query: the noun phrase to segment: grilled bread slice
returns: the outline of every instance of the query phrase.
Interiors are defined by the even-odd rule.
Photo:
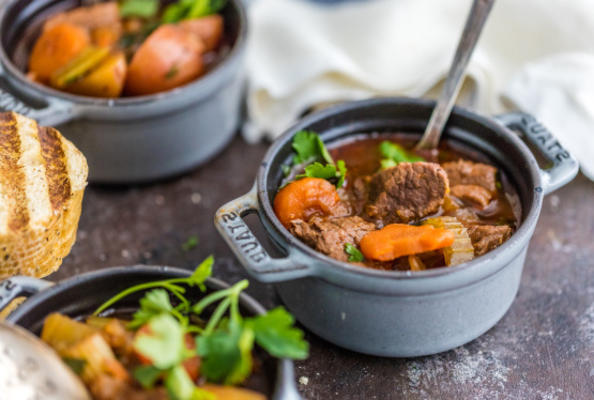
[[[78,149],[53,128],[38,126],[35,121],[13,112],[0,113],[0,279],[19,274],[40,277],[50,274],[60,266],[64,257],[68,254],[75,240],[81,209],[81,205],[88,172],[86,159]]]

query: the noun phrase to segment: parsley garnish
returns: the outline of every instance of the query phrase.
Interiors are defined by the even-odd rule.
[[[119,12],[121,17],[133,17],[150,18],[155,16],[158,12],[160,4],[158,0],[125,0],[120,3],[119,8]]]
[[[300,179],[306,177],[311,177],[331,180],[336,183],[337,189],[344,185],[347,169],[343,160],[339,160],[335,163],[320,137],[317,133],[309,131],[300,131],[294,136],[292,146],[296,153],[293,158],[293,169],[303,168],[303,173],[297,174],[294,179]],[[285,176],[289,176],[292,168],[288,166],[283,166],[283,172]]]
[[[300,131],[294,136],[292,146],[296,153],[293,159],[294,164],[306,163],[318,160],[323,161],[329,164],[334,164],[334,162],[321,139],[317,133],[310,131]]]
[[[256,342],[273,356],[281,358],[302,359],[306,358],[308,354],[308,348],[307,343],[303,339],[303,332],[293,327],[294,321],[294,317],[282,307],[278,307],[265,314],[247,320],[247,325],[254,331]]]
[[[162,19],[162,23],[174,23],[186,19],[198,18],[201,17],[219,12],[226,4],[228,0],[180,0],[167,6],[163,14]]]
[[[389,141],[382,141],[379,146],[379,150],[382,157],[381,164],[381,169],[385,169],[393,167],[397,165],[402,162],[412,162],[425,161],[424,158],[416,155],[399,145]]]
[[[354,245],[349,243],[345,243],[344,250],[349,256],[348,259],[349,262],[360,262],[364,261],[364,257],[360,250]]]
[[[239,306],[240,293],[248,286],[248,280],[243,280],[228,288],[210,293],[193,304],[185,296],[186,290],[185,286],[198,288],[205,292],[204,281],[210,276],[214,259],[210,257],[199,265],[190,277],[165,280],[137,285],[125,290],[104,303],[94,314],[100,313],[128,295],[141,291],[146,291],[128,328],[144,327],[137,333],[133,344],[136,351],[151,361],[151,365],[137,367],[133,374],[137,381],[145,388],[151,388],[158,382],[163,382],[171,399],[182,400],[211,400],[214,396],[195,385],[182,365],[186,359],[201,356],[200,374],[211,382],[233,385],[242,383],[251,373],[253,365],[252,350],[256,343],[273,356],[303,360],[308,354],[308,343],[304,341],[302,331],[294,327],[294,318],[281,306],[263,315],[245,319],[240,313]],[[192,325],[190,315],[203,319],[205,313],[209,317],[203,326]],[[188,346],[185,339],[189,332],[195,336],[196,346]],[[171,297],[177,298],[177,305],[172,303]]]

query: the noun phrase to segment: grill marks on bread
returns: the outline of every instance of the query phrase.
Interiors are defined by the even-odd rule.
[[[71,195],[71,184],[61,139],[58,131],[52,128],[42,127],[38,129],[38,135],[41,146],[41,153],[45,163],[45,173],[48,184],[48,192],[51,205],[53,210],[59,210],[69,198]]]
[[[23,229],[28,225],[29,221],[28,203],[25,188],[25,176],[23,171],[19,166],[19,162],[21,151],[21,142],[17,126],[17,122],[16,115],[12,113],[0,113],[0,191],[4,204],[2,216],[9,230],[17,231]]]
[[[0,215],[5,221],[4,231],[22,231],[31,223],[42,223],[60,210],[72,195],[71,184],[65,154],[60,136],[57,131],[52,128],[39,127],[35,122],[11,112],[0,113],[0,201],[2,210]]]

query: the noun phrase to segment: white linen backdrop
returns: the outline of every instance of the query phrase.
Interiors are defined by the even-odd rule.
[[[319,103],[393,95],[434,97],[448,69],[472,0],[373,0],[349,2],[328,6],[301,0],[252,0],[249,7],[250,31],[247,60],[248,78],[248,118],[243,131],[248,141],[276,137],[292,124],[305,109]],[[580,161],[584,173],[594,180],[594,0],[497,0],[470,65],[460,102],[488,115],[518,108],[531,113],[541,120]]]

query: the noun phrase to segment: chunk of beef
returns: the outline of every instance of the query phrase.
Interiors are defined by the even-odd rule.
[[[498,247],[510,237],[512,233],[512,229],[506,225],[497,226],[489,225],[475,225],[468,227],[468,232],[475,250],[475,255],[478,256],[482,255]]]
[[[490,165],[463,160],[459,160],[455,162],[448,162],[441,165],[446,171],[451,186],[453,187],[457,185],[477,185],[482,187],[493,193],[497,191],[496,184],[496,177],[497,169]]]
[[[462,185],[458,185],[452,186],[451,190],[451,194],[465,201],[479,205],[482,208],[486,207],[490,202],[492,198],[491,192],[485,188],[481,186],[475,185]]]
[[[370,184],[369,203],[365,209],[370,217],[389,223],[394,222],[407,222],[419,219],[436,212],[443,203],[449,185],[446,173],[437,163],[416,162],[414,163],[401,163],[394,167],[380,171],[373,176]]]
[[[366,204],[368,200],[369,194],[369,183],[372,177],[370,176],[357,176],[354,180],[350,186],[348,193],[348,200],[351,205],[353,214],[357,215],[363,213]]]
[[[360,241],[367,233],[376,229],[375,224],[369,222],[357,216],[343,217],[326,217],[314,216],[307,222],[300,219],[291,221],[290,229],[291,233],[300,239],[309,246],[331,257],[341,261],[348,261],[348,256],[344,250],[345,243],[350,243],[358,246]]]

